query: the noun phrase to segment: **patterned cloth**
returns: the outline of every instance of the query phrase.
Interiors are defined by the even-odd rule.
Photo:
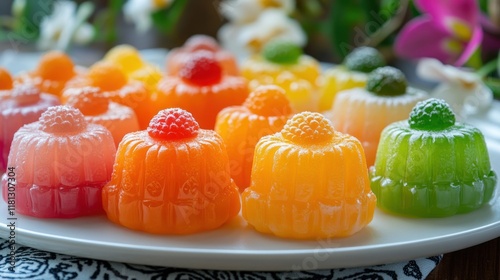
[[[59,280],[80,279],[139,279],[175,279],[179,280],[196,279],[202,280],[206,279],[235,280],[246,279],[250,280],[271,279],[365,279],[369,280],[402,279],[425,279],[428,275],[441,261],[442,256],[431,257],[407,261],[395,264],[380,265],[361,268],[338,269],[292,272],[256,272],[234,271],[197,270],[139,265],[95,260],[42,251],[28,247],[19,247],[15,253],[16,261],[15,272],[9,271],[10,263],[8,241],[2,239],[0,245],[0,279],[33,279],[46,280],[55,279]]]

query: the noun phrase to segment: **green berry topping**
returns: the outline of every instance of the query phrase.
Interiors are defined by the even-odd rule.
[[[401,95],[406,93],[407,86],[407,82],[404,74],[398,69],[388,66],[378,68],[369,74],[366,89],[371,92],[377,95],[382,96],[396,96]]]
[[[421,130],[442,130],[451,126],[455,125],[455,115],[449,105],[443,100],[439,99],[432,98],[417,103],[415,107],[412,110],[408,121],[411,128]]]
[[[384,58],[377,49],[369,47],[360,47],[355,49],[349,54],[345,57],[344,64],[349,70],[353,71],[357,71],[367,73],[369,73],[378,68],[385,66],[385,60]]]
[[[271,62],[279,64],[296,64],[302,54],[302,49],[298,46],[290,42],[278,40],[273,40],[265,45],[263,49],[263,55],[265,59]]]

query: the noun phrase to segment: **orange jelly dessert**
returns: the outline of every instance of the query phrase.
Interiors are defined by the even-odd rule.
[[[16,211],[20,214],[42,218],[69,218],[102,213],[101,189],[110,179],[116,150],[111,134],[107,129],[99,125],[87,123],[79,110],[68,106],[54,106],[47,109],[37,121],[24,126],[15,133],[9,156],[8,166],[15,169],[16,179],[15,197],[16,201]],[[2,179],[3,197],[7,202],[8,178],[4,175]]]
[[[127,77],[132,80],[137,80],[143,82],[147,86],[149,90],[153,90],[163,75],[159,68],[156,66],[148,63],[143,60],[138,50],[129,45],[120,45],[113,48],[104,56],[103,61],[113,64],[120,68]]]
[[[92,66],[86,74],[74,79],[68,83],[66,89],[79,88],[89,86],[98,88],[103,92],[104,96],[117,103],[124,105],[133,109],[138,119],[140,128],[143,129],[147,127],[149,121],[156,112],[151,103],[150,95],[146,86],[140,81],[129,80],[123,71],[116,65],[106,62],[98,62]],[[81,91],[72,91],[64,90],[62,97],[63,103],[66,103],[70,94],[77,94]]]
[[[151,121],[147,130],[127,134],[118,147],[112,179],[103,189],[103,205],[109,219],[115,223],[131,229],[159,234],[187,234],[216,229],[237,215],[240,209],[240,199],[238,190],[230,176],[228,156],[222,139],[215,131],[200,129],[198,124],[190,113],[178,108],[170,108],[159,112]]]
[[[406,119],[414,106],[420,101],[428,98],[428,95],[424,92],[408,86],[404,74],[399,70],[389,66],[378,68],[369,74],[366,88],[356,88],[340,92],[335,98],[334,106],[327,114],[338,131],[349,134],[360,140],[364,148],[368,167],[374,164],[379,141],[382,130],[388,125],[394,122]]]
[[[12,90],[6,90],[8,93],[5,98],[0,99],[0,173],[6,170],[8,157],[13,137],[15,132],[24,125],[30,123],[37,121],[43,112],[49,107],[60,104],[59,99],[54,95],[43,93],[35,86],[30,84],[16,84]]]
[[[355,137],[335,131],[330,122],[319,113],[303,112],[293,116],[279,133],[263,137],[256,145],[250,186],[242,194],[242,213],[247,222],[260,232],[273,234],[280,237],[300,239],[311,239],[349,236],[359,231],[369,224],[373,217],[376,204],[376,197],[371,191],[363,149],[361,144]]]
[[[208,129],[214,129],[217,114],[224,108],[229,106],[242,104],[248,95],[248,89],[246,80],[241,77],[225,75],[222,70],[221,66],[217,61],[212,53],[207,51],[201,50],[192,54],[190,58],[182,67],[178,76],[168,76],[159,82],[158,89],[153,95],[152,99],[159,110],[166,108],[178,107],[186,110],[192,113],[194,117],[198,122],[201,128]]]
[[[292,113],[291,107],[284,90],[277,86],[269,85],[259,87],[251,93],[242,106],[232,106],[224,109],[219,113],[215,127],[215,131],[221,136],[226,144],[231,167],[231,176],[241,191],[250,185],[250,179],[255,146],[261,137],[275,133],[281,130]]]
[[[277,40],[273,40],[265,45],[261,55],[254,56],[244,62],[241,68],[242,76],[248,79],[251,91],[260,85],[275,84],[285,89],[286,94],[292,105],[292,108],[297,112],[308,110],[317,111],[317,95],[316,81],[320,74],[320,70],[319,63],[313,58],[302,53],[302,49],[296,45],[285,41]]]
[[[172,49],[169,53],[166,60],[166,68],[169,75],[178,75],[179,72],[184,64],[189,60],[193,53],[200,50],[204,50],[213,53],[215,59],[221,66],[225,74],[230,75],[238,75],[239,73],[238,66],[235,57],[229,52],[221,48],[215,39],[209,36],[198,34],[199,35],[194,35],[189,38],[182,47]]]
[[[139,126],[136,115],[132,109],[128,107],[111,101],[103,95],[100,89],[96,87],[85,87],[83,88],[78,88],[66,89],[69,91],[76,91],[78,92],[68,94],[69,98],[66,104],[75,108],[79,109],[89,123],[99,124],[107,128],[111,133],[117,147],[125,134],[139,130]]]
[[[12,89],[13,83],[12,77],[7,69],[0,67],[0,100],[3,98],[8,96],[9,94],[9,90]]]
[[[34,83],[40,90],[40,91],[60,96],[67,82],[74,77],[83,73],[84,71],[76,67],[70,57],[62,51],[50,51],[43,55],[35,70],[27,73],[22,74],[15,79],[22,83]]]

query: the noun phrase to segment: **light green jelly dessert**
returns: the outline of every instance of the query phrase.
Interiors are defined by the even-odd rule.
[[[408,120],[391,124],[382,131],[381,138],[377,151],[375,165],[370,169],[371,187],[377,197],[378,207],[384,210],[405,215],[421,217],[444,217],[476,210],[489,202],[494,194],[497,177],[491,166],[484,138],[479,129],[467,124],[455,122],[455,116],[448,105],[443,100],[429,99],[420,102],[414,107]]]

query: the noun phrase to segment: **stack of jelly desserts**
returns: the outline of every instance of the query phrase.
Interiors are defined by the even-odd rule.
[[[378,68],[369,74],[366,88],[356,88],[340,92],[335,99],[333,108],[327,114],[338,131],[352,135],[361,141],[365,151],[368,166],[373,165],[381,132],[386,126],[393,122],[405,119],[413,107],[417,102],[429,98],[425,92],[407,86],[407,82],[403,73],[399,70],[389,66]]]
[[[140,55],[138,50],[129,45],[118,45],[109,50],[104,57],[102,61],[110,63],[119,67],[120,69],[129,79],[143,82],[150,91],[155,89],[158,82],[163,75],[158,66],[145,62]]]
[[[76,66],[68,55],[59,51],[51,51],[44,54],[41,58],[35,70],[23,73],[16,77],[15,80],[20,83],[27,83],[34,84],[41,92],[53,94],[57,96],[60,96],[68,81],[79,75],[83,74],[86,71]]]
[[[104,127],[86,122],[81,112],[74,108],[67,106],[54,106],[49,108],[43,113],[38,121],[24,126],[15,133],[9,156],[8,166],[16,169],[16,212],[25,215],[43,218],[69,218],[102,213],[102,207],[101,192],[102,188],[110,179],[116,150],[111,133]],[[7,178],[5,174],[2,179],[3,197],[7,202]]]
[[[215,130],[222,138],[226,144],[231,166],[231,176],[241,191],[250,185],[250,179],[255,146],[261,137],[275,133],[280,131],[291,116],[292,112],[290,104],[283,89],[277,86],[271,85],[258,87],[251,93],[242,106],[234,106],[223,109],[218,115]]]
[[[454,114],[447,103],[438,99],[428,99],[417,104],[412,110],[408,120],[392,123],[382,133],[375,164],[370,170],[372,191],[377,195],[379,207],[390,212],[419,217],[444,217],[476,210],[489,202],[492,198],[497,180],[497,176],[491,168],[485,140],[480,130],[467,124],[456,122]]]
[[[319,113],[304,112],[291,117],[281,132],[261,138],[256,146],[250,186],[242,194],[242,213],[247,222],[260,232],[273,234],[281,237],[305,239],[340,237],[352,235],[370,223],[373,217],[377,199],[370,189],[368,174],[362,146],[358,140],[352,136],[335,131],[330,122]]]
[[[202,130],[191,114],[179,108],[172,108],[161,111],[152,119],[147,131],[132,132],[126,135],[119,146],[111,181],[103,188],[103,205],[109,219],[113,222],[131,229],[159,234],[188,234],[217,228],[237,215],[240,209],[240,199],[238,189],[230,177],[228,156],[222,139],[212,130]]]
[[[239,71],[236,59],[233,54],[221,48],[215,39],[209,36],[198,34],[199,35],[194,35],[188,39],[182,47],[172,49],[168,54],[166,60],[166,67],[168,75],[178,75],[181,69],[186,62],[190,60],[191,56],[196,52],[202,50],[212,52],[216,61],[220,64],[224,73],[227,75],[239,75]]]
[[[243,62],[241,67],[242,75],[249,80],[250,89],[252,90],[261,85],[273,84],[284,88],[287,96],[291,103],[294,111],[299,112],[306,110],[311,110],[316,111],[318,99],[316,85],[316,81],[320,73],[319,63],[312,57],[302,54],[302,49],[298,46],[289,42],[278,40],[273,40],[264,46],[262,54],[254,56]]]
[[[110,101],[102,92],[98,87],[84,87],[82,88],[71,88],[66,91],[76,91],[78,92],[68,94],[69,97],[66,105],[79,109],[82,114],[84,115],[87,122],[101,125],[107,128],[111,133],[117,147],[125,134],[139,130],[139,126],[136,115],[132,109],[126,106]]]
[[[129,79],[121,69],[117,65],[107,62],[102,61],[96,63],[90,67],[88,71],[85,75],[81,75],[68,82],[66,89],[82,88],[87,86],[96,87],[100,89],[106,97],[115,102],[124,105],[133,109],[138,119],[141,130],[147,126],[150,119],[156,112],[152,105],[149,91],[143,82]],[[70,94],[78,94],[79,90],[65,90],[61,98],[63,103],[66,103]]]
[[[179,107],[190,112],[198,122],[201,128],[208,129],[214,129],[217,114],[223,109],[229,106],[238,105],[242,104],[245,100],[249,93],[247,82],[244,78],[225,74],[220,64],[216,59],[212,52],[201,50],[193,53],[190,57],[182,66],[177,76],[168,76],[159,82],[158,89],[153,95],[152,99],[158,111],[162,109]]]
[[[368,74],[377,68],[385,66],[385,60],[381,54],[376,49],[369,47],[360,47],[355,49],[346,56],[342,64],[328,69],[321,74],[320,83],[319,81],[321,94],[319,102],[319,111],[321,112],[331,110],[336,94],[345,90],[360,87],[365,87],[368,78]]]
[[[37,121],[43,112],[48,108],[60,104],[59,99],[53,95],[40,92],[39,88],[31,84],[17,84],[13,87],[15,88],[3,90],[6,92],[4,98],[0,100],[0,173],[2,173],[6,170],[8,157],[13,137],[16,131],[24,125],[30,123]]]

